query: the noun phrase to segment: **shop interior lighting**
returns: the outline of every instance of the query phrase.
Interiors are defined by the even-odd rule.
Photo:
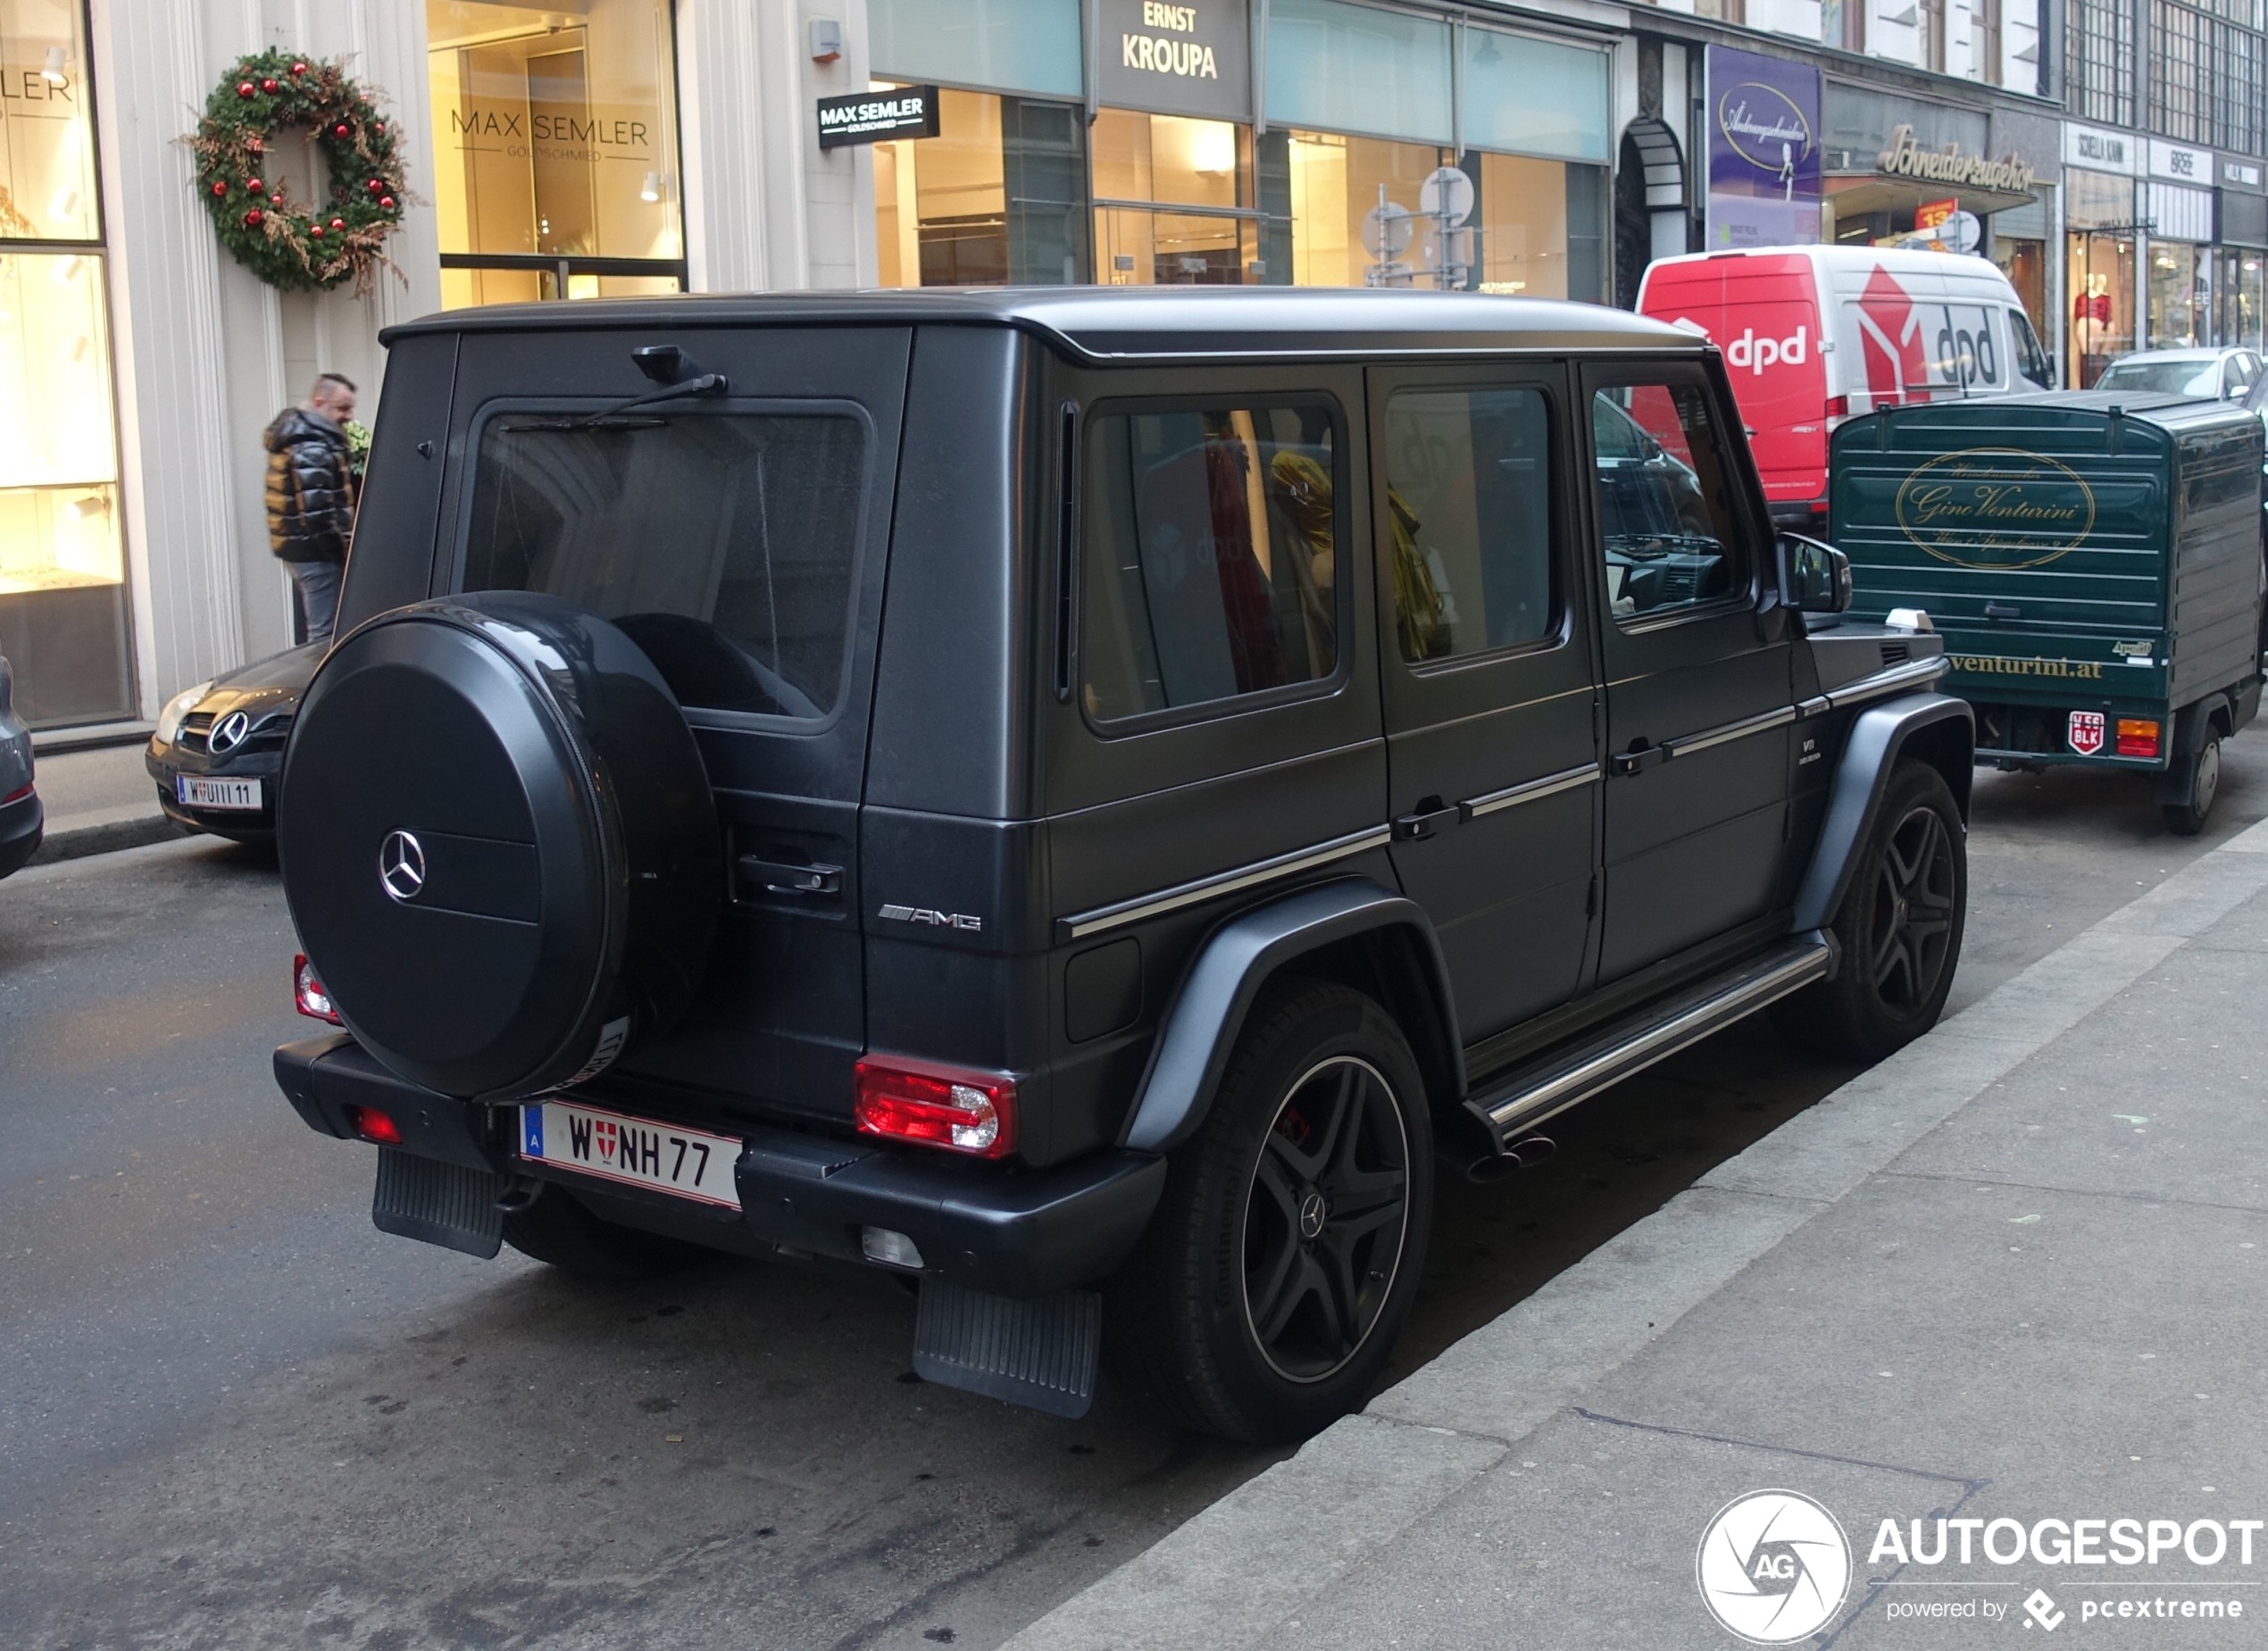
[[[63,45],[47,47],[40,73],[43,79],[51,85],[60,88],[68,85],[67,65],[69,61],[67,49]]]
[[[80,198],[75,188],[66,186],[51,200],[51,216],[59,219],[69,219],[76,213]]]
[[[644,176],[640,190],[640,200],[649,204],[660,202],[662,191],[660,173],[649,170]]]
[[[75,500],[70,507],[72,513],[79,520],[85,521],[108,513],[108,500],[101,495],[89,495]]]
[[[1190,153],[1193,170],[1203,176],[1225,176],[1234,171],[1236,161],[1235,129],[1227,123],[1207,122],[1198,126],[1193,136]]]

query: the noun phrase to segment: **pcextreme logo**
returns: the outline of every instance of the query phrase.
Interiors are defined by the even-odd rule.
[[[1722,1628],[1751,1644],[1777,1646],[1804,1639],[1821,1629],[1840,1610],[1853,1570],[1850,1546],[1839,1522],[1823,1505],[1798,1492],[1766,1488],[1740,1497],[1720,1510],[1705,1529],[1697,1556],[1697,1582],[1704,1602]]]

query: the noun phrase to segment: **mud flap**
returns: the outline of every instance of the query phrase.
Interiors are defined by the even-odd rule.
[[[1071,1290],[1030,1300],[997,1296],[926,1276],[921,1285],[915,1334],[914,1369],[922,1379],[1071,1420],[1085,1415],[1093,1402],[1100,1347],[1101,1295],[1090,1290]]]
[[[435,1161],[384,1147],[379,1148],[372,1208],[372,1222],[379,1230],[488,1259],[495,1258],[502,1245],[504,1213],[497,1203],[506,1186],[504,1178],[493,1172]]]

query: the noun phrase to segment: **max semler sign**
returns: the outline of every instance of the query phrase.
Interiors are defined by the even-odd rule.
[[[938,88],[930,85],[821,98],[816,104],[820,146],[823,149],[905,138],[938,136]]]

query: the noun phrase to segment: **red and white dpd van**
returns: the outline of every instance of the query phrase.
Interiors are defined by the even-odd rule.
[[[2054,370],[2005,275],[1986,258],[1949,254],[1854,246],[1817,246],[1701,254],[1658,260],[1645,273],[1637,306],[1641,313],[1705,334],[1722,349],[1775,519],[1791,526],[1821,523],[1826,511],[1828,435],[1844,418],[1905,402],[2023,393],[2051,387]]]

